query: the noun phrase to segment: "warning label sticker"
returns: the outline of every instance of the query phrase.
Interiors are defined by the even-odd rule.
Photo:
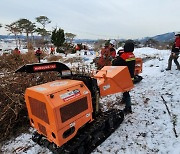
[[[44,70],[48,70],[55,69],[56,68],[56,64],[49,64],[49,65],[35,66],[33,67],[34,71]]]
[[[103,89],[104,91],[110,88],[110,85],[108,84],[104,86],[103,85]]]
[[[60,94],[60,98],[64,101],[68,101],[76,97],[81,95],[80,90],[76,89],[71,91],[70,91],[61,95]]]

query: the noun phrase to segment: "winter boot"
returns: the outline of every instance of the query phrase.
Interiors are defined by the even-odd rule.
[[[166,68],[166,71],[172,70],[170,68]]]

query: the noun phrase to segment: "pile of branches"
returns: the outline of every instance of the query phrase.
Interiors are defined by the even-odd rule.
[[[0,127],[0,142],[5,140],[12,136],[13,135],[18,135],[19,131],[23,128],[28,129],[29,125],[29,120],[27,115],[27,111],[24,98],[24,93],[26,89],[26,88],[55,80],[58,79],[58,75],[56,72],[40,73],[34,73],[30,74],[24,73],[14,73],[18,68],[26,64],[37,62],[37,60],[33,53],[26,53],[28,54],[18,55],[8,55],[0,56]]]

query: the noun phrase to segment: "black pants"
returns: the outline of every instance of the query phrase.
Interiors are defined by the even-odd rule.
[[[37,56],[37,58],[40,64],[40,56]]]
[[[180,71],[180,66],[178,61],[177,58],[178,60],[178,55],[174,55],[172,54],[169,56],[168,65],[167,69],[171,69],[172,65],[172,60],[174,60],[175,65],[176,63],[177,69],[179,69]]]
[[[125,106],[126,108],[131,107],[131,100],[130,96],[129,91],[125,92],[123,94],[123,101],[125,102]]]

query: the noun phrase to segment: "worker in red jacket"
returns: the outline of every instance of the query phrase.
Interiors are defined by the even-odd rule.
[[[105,66],[110,66],[111,65],[111,61],[109,60],[110,54],[110,52],[107,41],[105,44],[105,45],[101,50],[101,54],[99,59],[97,63],[98,67],[98,69],[100,69]]]
[[[180,49],[180,32],[176,32],[178,33],[175,33],[175,47],[179,49]]]
[[[36,50],[35,54],[40,64],[40,62],[42,52],[39,47],[38,50]]]
[[[105,66],[110,66],[112,65],[112,61],[115,57],[116,55],[116,51],[114,47],[115,45],[115,40],[111,40],[107,42],[106,41],[104,48],[101,49],[101,56],[98,61],[98,69],[100,69]]]
[[[127,40],[125,43],[124,48],[124,52],[118,56],[114,61],[113,59],[112,65],[115,66],[127,66],[129,70],[131,78],[132,78],[132,82],[134,80],[134,76],[135,64],[135,55],[133,54],[134,48],[134,42],[131,40]],[[127,91],[123,93],[123,97],[122,100],[125,104],[124,112],[125,114],[132,113],[131,103],[131,99],[130,96],[129,91]]]
[[[55,52],[55,50],[53,46],[51,46],[50,49],[50,53],[52,56]]]
[[[13,52],[13,54],[20,55],[20,50],[17,48],[15,48]]]
[[[167,72],[169,70],[171,70],[172,62],[173,59],[175,64],[176,64],[177,68],[177,70],[180,70],[180,66],[178,60],[179,55],[180,51],[180,32],[176,32],[178,33],[175,33],[175,42],[172,48],[171,53],[169,57],[168,63],[168,67],[166,68]]]
[[[114,40],[110,40],[109,45],[110,55],[112,59],[110,60],[113,60],[116,56],[116,51],[114,47],[115,47],[116,43],[116,41]]]

